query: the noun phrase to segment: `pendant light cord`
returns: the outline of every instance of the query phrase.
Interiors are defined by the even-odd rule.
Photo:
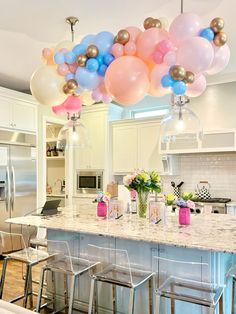
[[[184,10],[184,0],[181,0],[181,6],[180,13],[183,14]]]
[[[74,26],[75,26],[77,22],[79,22],[78,18],[73,16],[69,16],[71,17],[67,17],[66,20],[67,23],[70,24],[71,36],[72,42],[74,42],[74,32],[75,34],[74,30]]]

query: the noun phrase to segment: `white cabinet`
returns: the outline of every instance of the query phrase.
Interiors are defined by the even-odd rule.
[[[137,169],[142,169],[148,171],[152,170],[156,170],[159,172],[163,172],[161,157],[159,153],[159,136],[160,124],[159,120],[126,120],[128,121],[114,122],[113,125],[113,173],[122,173],[131,172]]]
[[[28,98],[31,98],[32,96],[17,92],[8,90],[0,87],[0,128],[4,128],[20,130],[28,132],[36,132],[37,128],[36,118],[37,116],[37,108],[35,104],[31,103]]]

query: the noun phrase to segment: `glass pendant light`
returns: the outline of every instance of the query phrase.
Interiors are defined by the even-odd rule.
[[[75,149],[78,148],[87,148],[91,145],[90,144],[89,134],[87,129],[80,120],[80,118],[79,114],[72,114],[71,117],[68,113],[68,122],[63,126],[58,135],[57,144],[57,148],[63,150],[71,148]]]
[[[189,102],[189,99],[184,95],[180,96],[173,96],[172,101],[172,107],[170,113],[161,121],[161,125],[160,134],[162,143],[168,143],[180,141],[198,141],[202,140],[203,133],[202,128],[200,120],[196,114],[185,105]]]

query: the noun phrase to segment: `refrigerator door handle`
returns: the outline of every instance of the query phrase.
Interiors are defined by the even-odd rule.
[[[10,195],[10,177],[9,168],[7,165],[6,170],[6,185],[7,189],[6,202],[6,210],[7,212],[10,208],[10,200],[11,202]]]
[[[15,171],[13,166],[11,166],[12,176],[12,207],[11,205],[12,211],[14,210],[15,194],[16,187],[15,186]]]

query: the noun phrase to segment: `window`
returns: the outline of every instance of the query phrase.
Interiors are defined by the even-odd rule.
[[[151,110],[146,111],[148,110],[138,111],[133,111],[132,113],[132,117],[136,119],[140,118],[157,117],[161,117],[166,115],[169,111],[169,109],[167,108],[163,109]]]

